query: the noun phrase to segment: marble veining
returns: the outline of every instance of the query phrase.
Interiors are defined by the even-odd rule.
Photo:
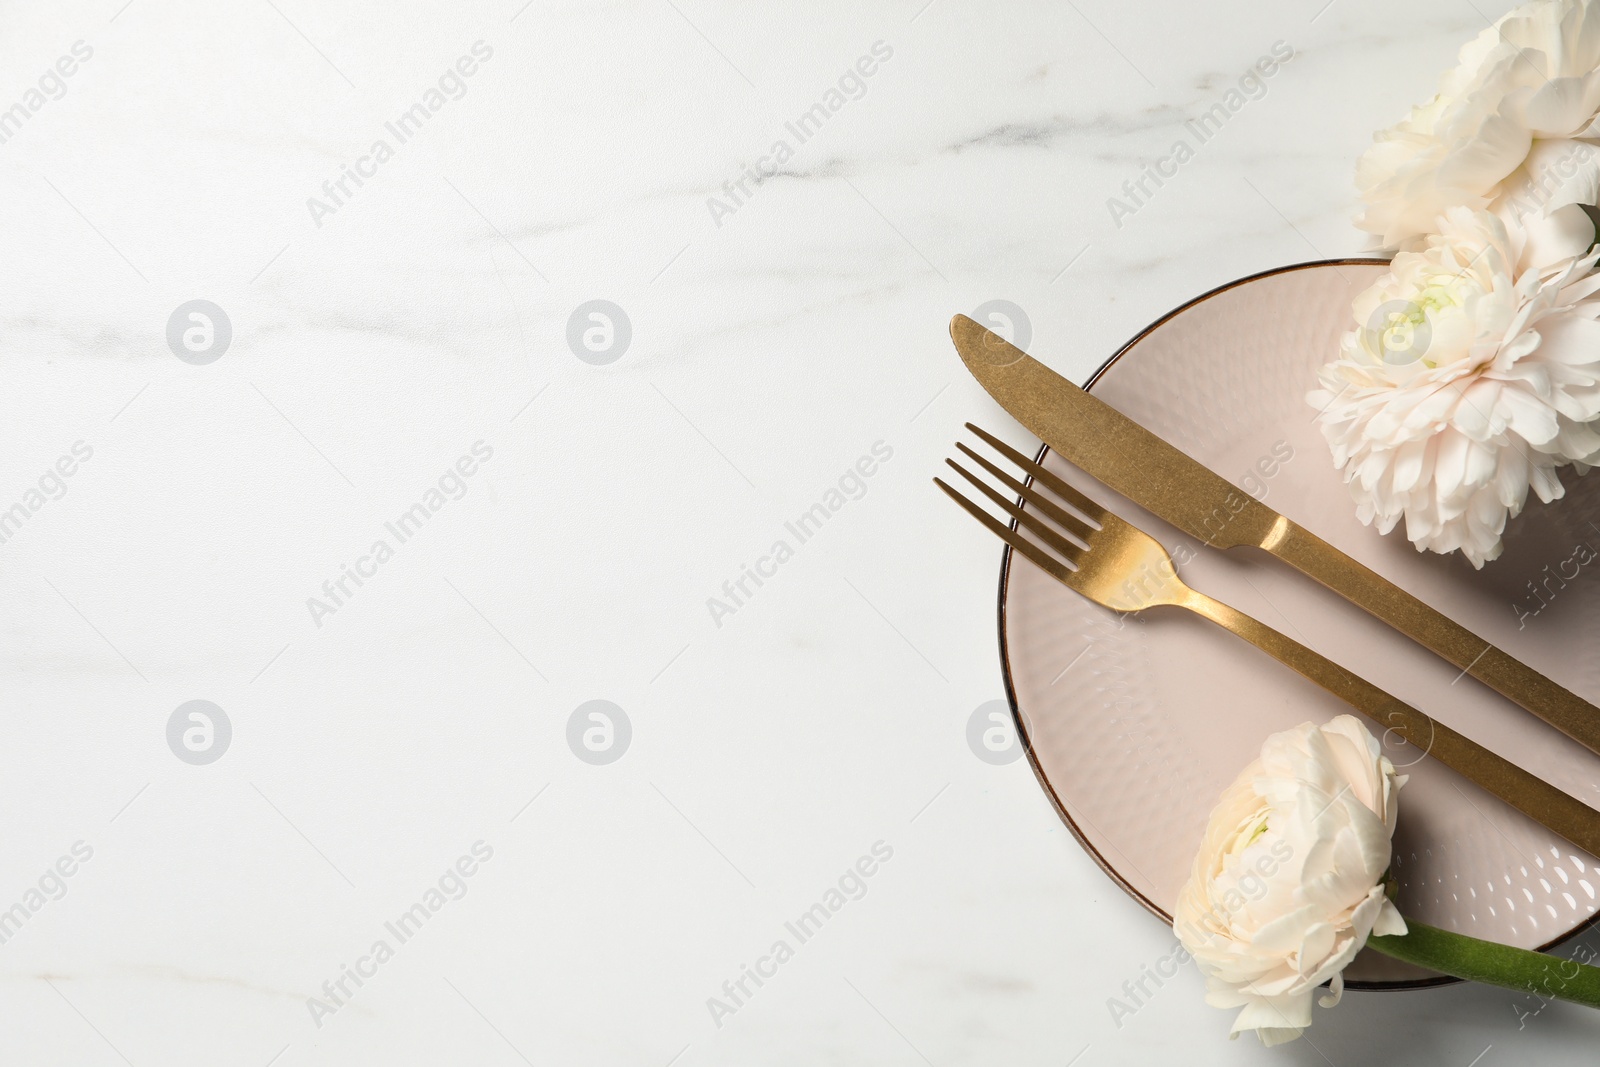
[[[929,485],[968,419],[1030,444],[964,373],[945,336],[950,315],[1003,299],[1021,311],[1039,356],[1080,380],[1158,315],[1214,286],[1273,265],[1358,252],[1349,172],[1370,134],[1422,97],[1481,16],[1447,0],[1228,0],[1216,5],[891,0],[770,7],[697,0],[202,4],[196,0],[71,0],[0,7],[5,107],[38,87],[42,103],[0,145],[9,253],[0,263],[0,500],[27,513],[0,531],[5,738],[0,750],[0,1062],[24,1064],[699,1064],[1280,1062],[1227,1035],[1187,969],[1129,1018],[1106,1005],[1174,940],[1075,846],[1023,761],[986,763],[967,740],[973,711],[1002,696],[994,646],[998,547]],[[1349,997],[1310,1033],[1330,1062],[1440,1063],[1589,1063],[1593,1020],[1483,989]],[[877,840],[895,856],[731,1016],[707,1005]],[[1107,209],[1278,40],[1296,56],[1129,214]],[[324,984],[373,958],[373,938],[480,841],[495,859],[443,890],[448,903],[330,1011]],[[726,579],[771,556],[775,530],[833,492],[847,502],[731,615],[706,610]],[[15,930],[2,916],[79,839],[95,856]],[[431,88],[440,106],[379,165],[359,162]],[[39,78],[79,41],[94,52],[60,88]],[[893,50],[855,90],[844,78],[878,42]],[[45,476],[80,441],[94,452],[69,478]],[[323,582],[344,580],[336,613],[307,609]],[[783,137],[791,155],[728,192]],[[785,126],[820,104],[828,114],[802,141]],[[228,727],[184,717],[195,699],[222,709]]]

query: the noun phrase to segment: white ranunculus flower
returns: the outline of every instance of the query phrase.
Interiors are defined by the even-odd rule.
[[[1207,977],[1207,1002],[1221,1008],[1240,1008],[1231,1033],[1254,1030],[1266,1045],[1292,1040],[1311,1023],[1311,1001],[1319,984],[1332,983],[1323,1006],[1336,1004],[1342,991],[1342,972],[1373,934],[1405,934],[1405,923],[1380,882],[1389,865],[1399,788],[1404,782],[1361,721],[1343,714],[1320,728],[1310,722],[1267,738],[1258,759],[1242,772],[1213,810],[1189,880],[1179,895],[1173,929]]]
[[[1565,493],[1555,470],[1570,463],[1581,472],[1600,463],[1600,436],[1591,425],[1600,413],[1600,275],[1591,273],[1600,250],[1539,267],[1518,267],[1528,257],[1526,231],[1487,212],[1454,208],[1439,218],[1440,232],[1427,238],[1419,250],[1397,254],[1388,273],[1355,300],[1356,329],[1343,338],[1340,357],[1319,370],[1320,387],[1307,396],[1355,501],[1359,519],[1387,534],[1403,516],[1408,537],[1420,551],[1461,552],[1477,567],[1499,555],[1506,521],[1521,512],[1530,488],[1546,503]]]
[[[1457,67],[1443,75],[1438,94],[1398,124],[1380,133],[1357,165],[1357,185],[1366,208],[1356,222],[1390,248],[1402,248],[1433,230],[1436,217],[1453,206],[1495,210],[1559,227],[1584,224],[1580,206],[1600,201],[1600,0],[1538,0],[1509,13],[1462,49]]]

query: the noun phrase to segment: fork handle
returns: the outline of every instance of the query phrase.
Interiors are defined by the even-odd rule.
[[[1263,548],[1402,632],[1594,752],[1600,753],[1600,709],[1488,642],[1408,592],[1402,590],[1301,527],[1286,521],[1281,536]]]
[[[1282,633],[1229,606],[1192,590],[1180,605],[1207,618],[1254,645],[1354,707],[1387,731],[1392,730],[1395,734],[1542,825],[1595,856],[1600,856],[1600,812],[1394,697]]]

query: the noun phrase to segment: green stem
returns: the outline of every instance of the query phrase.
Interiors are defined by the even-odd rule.
[[[1434,971],[1477,982],[1494,985],[1551,999],[1560,999],[1600,1008],[1600,967],[1483,940],[1439,929],[1407,918],[1407,935],[1370,937],[1367,945],[1386,955]]]

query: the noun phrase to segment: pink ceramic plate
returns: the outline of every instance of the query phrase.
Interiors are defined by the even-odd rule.
[[[1129,343],[1092,379],[1092,392],[1208,466],[1505,650],[1594,702],[1600,695],[1600,474],[1567,479],[1568,497],[1549,506],[1534,504],[1510,526],[1503,556],[1477,572],[1462,558],[1418,554],[1397,530],[1387,538],[1360,524],[1304,397],[1349,323],[1351,298],[1380,274],[1382,262],[1356,259],[1276,270],[1217,289],[1170,314]],[[1071,592],[1008,551],[1001,587],[1001,643],[1008,691],[1039,779],[1082,844],[1123,888],[1166,922],[1187,874],[1210,808],[1271,732],[1347,712],[1342,703],[1224,630],[1173,608],[1122,618]],[[1045,465],[1160,540],[1176,555],[1184,580],[1304,642],[1592,805],[1600,808],[1600,759],[1435,656],[1262,552],[1207,550],[1044,450]],[[1528,948],[1549,947],[1592,922],[1600,905],[1600,863],[1409,747],[1393,743],[1389,755],[1412,776],[1404,789],[1393,863],[1404,914],[1441,927]],[[1389,989],[1442,980],[1368,951],[1346,974],[1356,987]]]

